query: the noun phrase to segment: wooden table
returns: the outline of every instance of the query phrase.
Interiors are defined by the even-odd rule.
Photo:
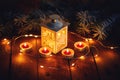
[[[37,38],[31,37],[24,38],[22,36],[21,38],[12,43],[12,48],[9,53],[8,51],[7,53],[4,49],[0,49],[2,50],[0,54],[0,80],[120,80],[119,73],[120,75],[120,53],[118,50],[120,49],[116,49],[112,50],[108,48],[104,47],[98,42],[96,41],[95,45],[94,43],[95,48],[93,47],[90,48],[90,51],[88,55],[83,59],[79,58],[79,55],[78,55],[73,58],[69,60],[62,57],[64,56],[61,55],[61,51],[57,54],[50,57],[42,57],[39,55],[39,51],[38,51],[41,46],[40,43],[40,37]],[[85,39],[83,38],[77,34],[73,33],[74,32],[69,32],[68,39],[68,45],[67,47],[74,49],[74,44],[76,41],[80,41]],[[33,47],[31,52],[20,55],[19,53],[20,51],[19,44],[24,41],[26,41],[31,43],[32,45],[33,43]],[[92,56],[97,53],[99,53],[100,54],[96,57]],[[76,65],[72,66],[73,62]],[[76,53],[74,54],[78,54],[80,53]]]

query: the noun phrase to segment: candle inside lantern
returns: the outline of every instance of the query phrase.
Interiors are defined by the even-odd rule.
[[[42,53],[46,54],[44,53],[49,53],[49,51],[45,46],[42,50]]]
[[[22,48],[29,48],[29,45],[26,43],[25,42],[22,46]]]

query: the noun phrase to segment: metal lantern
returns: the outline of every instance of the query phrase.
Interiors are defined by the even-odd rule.
[[[58,18],[54,17],[54,18],[49,19],[47,23],[45,24],[43,25],[45,26],[41,26],[41,45],[43,46],[50,47],[52,51],[52,52],[56,54],[57,53],[61,50],[67,46],[67,42],[68,34],[67,35],[68,31],[68,23],[67,23],[62,20]]]

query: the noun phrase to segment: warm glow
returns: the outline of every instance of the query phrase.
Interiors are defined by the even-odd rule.
[[[88,42],[88,39],[86,39],[84,40]]]
[[[96,54],[95,57],[98,57],[98,54]]]
[[[11,42],[7,42],[8,46],[10,43]]]
[[[22,55],[22,53],[19,53],[19,55]]]
[[[50,48],[48,47],[43,47],[39,49],[40,54],[43,56],[50,56],[51,54],[52,53]]]
[[[33,36],[33,34],[28,35],[31,36]]]
[[[40,68],[44,68],[44,66],[42,65],[40,65]]]
[[[89,37],[89,41],[92,41],[94,39],[90,38]]]
[[[70,66],[74,67],[75,65],[75,63],[71,63],[73,64]]]
[[[5,38],[2,40],[6,41],[8,39]]]
[[[20,53],[16,56],[15,61],[18,63],[22,63],[26,62],[25,57],[24,59],[24,55],[21,54],[23,53]]]
[[[99,57],[96,57],[95,59],[97,63],[101,63],[102,61],[103,60]]]
[[[85,41],[88,42],[90,43],[88,44],[94,44],[95,43],[93,39],[92,38],[88,38],[88,40],[86,37]]]
[[[49,55],[52,56],[52,55],[53,54]]]
[[[33,37],[37,38],[39,36],[36,35]]]
[[[74,56],[74,50],[69,48],[64,49],[62,51],[62,55],[66,57],[71,58]]]
[[[79,59],[84,60],[85,58],[85,56],[80,56]]]
[[[59,36],[62,34],[58,33],[56,34]]]
[[[20,44],[20,52],[29,52],[32,48],[32,44],[28,42],[24,42]]]
[[[110,49],[114,49],[114,47],[110,47]]]
[[[28,37],[28,35],[25,35],[25,37]]]
[[[42,47],[45,46],[46,46],[50,47],[53,53],[56,54],[61,50],[67,46],[67,35],[68,37],[67,33],[67,29],[68,27],[67,26],[60,29],[61,30],[55,31],[50,29],[43,26],[41,28],[41,43]]]
[[[86,47],[87,46],[86,43],[79,41],[74,43],[74,47],[79,50],[84,50]]]
[[[9,40],[5,38],[2,40],[2,45],[6,45],[10,44],[10,40]]]

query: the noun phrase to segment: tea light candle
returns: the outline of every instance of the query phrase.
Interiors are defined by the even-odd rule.
[[[24,42],[20,44],[20,46],[21,52],[25,52],[31,49],[32,48],[32,44],[31,44],[28,42]]]
[[[78,41],[77,43],[76,41],[74,45],[76,49],[83,50],[86,48],[86,44],[83,42]]]
[[[40,54],[43,56],[50,56],[51,54],[51,49],[48,47],[43,47],[39,49]]]
[[[22,48],[29,48],[29,45],[26,43],[25,42],[22,46]]]
[[[62,51],[62,55],[66,57],[67,58],[72,58],[74,55],[74,50],[69,48],[64,49]]]

